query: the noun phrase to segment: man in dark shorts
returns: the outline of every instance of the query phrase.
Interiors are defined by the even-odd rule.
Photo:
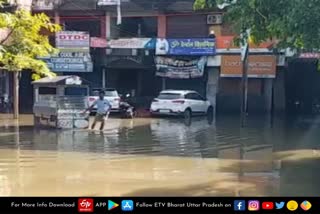
[[[105,95],[105,93],[104,91],[100,91],[99,94],[99,99],[98,99],[87,109],[84,111],[86,112],[90,110],[95,106],[97,106],[97,112],[93,123],[91,127],[91,129],[95,129],[94,128],[97,122],[101,122],[101,125],[100,130],[102,131],[104,128],[105,118],[109,112],[111,108],[111,105],[108,100],[104,99]]]

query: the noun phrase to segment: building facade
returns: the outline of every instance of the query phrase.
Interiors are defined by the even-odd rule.
[[[193,7],[194,0],[161,1],[157,0],[144,1],[140,0],[122,0],[120,6],[117,0],[34,0],[33,5],[34,13],[44,12],[50,16],[54,22],[63,26],[63,33],[77,35],[71,39],[71,45],[69,50],[64,49],[60,44],[65,37],[59,37],[52,35],[52,43],[61,50],[61,55],[52,59],[47,59],[53,71],[59,74],[75,74],[90,81],[92,87],[115,88],[122,94],[130,93],[134,96],[141,107],[148,107],[152,98],[156,96],[162,89],[189,89],[198,91],[201,95],[208,98],[217,108],[221,112],[237,112],[240,108],[240,92],[241,75],[240,48],[232,45],[233,31],[222,21],[222,11],[206,12],[194,12]],[[272,50],[272,44],[267,43],[251,49],[249,72],[249,109],[255,109],[259,112],[270,111],[275,100],[281,100],[281,68],[284,64],[282,54],[275,54]],[[86,33],[91,38],[85,51],[79,47],[82,41],[79,32]]]

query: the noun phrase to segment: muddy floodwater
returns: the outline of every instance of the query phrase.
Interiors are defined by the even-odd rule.
[[[196,118],[187,124],[183,120],[167,118],[157,119],[125,119],[109,118],[104,132],[81,130],[74,131],[70,130],[61,131],[50,129],[37,129],[32,126],[31,116],[23,116],[18,123],[2,115],[0,119],[0,196],[250,196],[316,196],[320,195],[320,124],[316,118],[294,120],[274,119],[272,126],[267,118],[250,118],[246,128],[241,128],[238,117],[219,117],[211,124],[204,118]]]

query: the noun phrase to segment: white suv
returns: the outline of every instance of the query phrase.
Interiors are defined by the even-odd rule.
[[[201,96],[200,94],[194,91],[184,90],[167,90],[160,92],[160,95],[152,101],[150,111],[152,115],[183,115],[186,117],[190,117],[194,115],[204,115],[213,113],[213,107],[209,101]]]

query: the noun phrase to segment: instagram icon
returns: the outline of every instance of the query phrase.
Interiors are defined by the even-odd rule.
[[[248,210],[251,211],[259,211],[260,207],[260,205],[259,201],[255,200],[250,200],[248,203]]]

